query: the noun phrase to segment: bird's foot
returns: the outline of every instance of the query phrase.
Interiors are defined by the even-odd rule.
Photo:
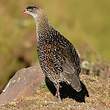
[[[62,102],[62,100],[60,96],[60,94],[59,96],[57,92],[55,96],[57,97],[57,98],[59,102]]]
[[[56,95],[55,95],[61,103],[62,100],[60,95],[60,91],[58,89],[56,92]]]

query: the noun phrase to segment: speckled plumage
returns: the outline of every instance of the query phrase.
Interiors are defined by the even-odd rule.
[[[39,37],[38,44],[38,49],[40,64],[43,71],[46,76],[49,77],[50,80],[56,84],[61,81],[64,81],[72,85],[72,87],[78,91],[80,90],[80,87],[79,74],[81,70],[80,67],[80,60],[78,55],[75,49],[72,44],[57,31],[53,28],[51,27],[53,26],[48,25],[46,29],[45,28],[41,30],[40,31],[38,27],[38,39]],[[43,25],[45,25],[44,23]]]
[[[53,82],[57,90],[57,92],[59,91],[60,83],[61,82],[63,81],[72,86],[75,90],[79,92],[81,90],[81,86],[79,76],[80,70],[81,72],[80,65],[80,59],[73,45],[62,35],[51,26],[48,22],[48,20],[46,16],[40,12],[40,13],[37,20],[34,20],[38,22],[36,34],[37,34],[37,47],[40,64],[44,74],[47,77]],[[59,93],[56,94],[59,95]]]

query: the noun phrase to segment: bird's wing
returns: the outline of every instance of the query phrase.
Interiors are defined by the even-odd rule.
[[[54,39],[57,43],[56,42],[57,46],[57,50],[59,47],[62,54],[63,54],[72,65],[73,67],[74,65],[75,71],[76,69],[77,73],[78,76],[81,71],[80,66],[80,60],[78,51],[75,49],[74,45],[69,42],[62,34],[59,33],[61,32],[59,32],[53,28],[51,29],[54,31],[51,31],[55,33],[52,33]]]
[[[81,85],[79,77],[80,69],[81,71],[80,66],[80,59],[73,45],[64,37],[57,31],[53,31],[57,33],[55,35],[54,33],[54,38],[56,38],[56,42],[54,42],[58,45],[55,45],[54,50],[55,48],[55,56],[53,57],[56,64],[54,65],[58,65],[58,67],[62,68],[62,72],[59,68],[56,67],[56,71],[60,72],[61,74],[67,82],[71,84],[71,85],[75,90],[79,92],[81,89]]]
[[[76,51],[74,50],[76,49],[71,46],[68,46],[64,47],[63,45],[59,44],[56,46],[56,49],[54,48],[56,51],[53,53],[55,53],[55,57],[53,57],[55,62],[55,65],[58,65],[58,67],[56,67],[56,71],[60,72],[65,81],[67,81],[75,90],[79,92],[81,89],[81,85],[79,77],[80,69],[80,60]],[[59,70],[62,68],[62,71]]]
[[[62,53],[63,57],[62,55],[63,58],[63,62],[61,66],[62,66],[62,68],[63,72],[61,73],[66,81],[69,83],[70,83],[70,84],[75,90],[79,92],[81,89],[81,85],[79,75],[80,70],[79,57],[78,58],[77,53],[71,51],[76,51],[74,50],[70,50],[74,48],[69,47],[69,49],[65,48],[61,46],[60,45],[60,49],[63,48],[62,51],[63,49]],[[61,56],[60,53],[59,56]]]
[[[80,61],[79,54],[73,45],[74,44],[71,44],[64,36],[63,38],[63,34],[62,36],[57,30],[57,35],[58,39],[57,44],[57,50],[59,47],[59,51],[62,53],[58,55],[64,55],[62,56],[63,58],[64,56],[65,60],[66,58],[69,63],[70,65],[71,63],[71,65],[74,69],[76,71],[76,75],[80,76],[79,75],[79,74],[81,71],[80,65]]]

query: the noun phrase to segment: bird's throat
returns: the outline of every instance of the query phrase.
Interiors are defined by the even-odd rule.
[[[49,33],[50,25],[49,27],[48,19],[43,17],[43,18],[38,21],[37,20],[36,29],[37,37],[37,41],[39,41],[39,39],[46,39],[48,37]]]

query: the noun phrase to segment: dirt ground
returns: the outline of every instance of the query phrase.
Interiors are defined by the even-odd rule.
[[[63,98],[61,103],[55,96],[54,97],[51,93],[43,83],[36,92],[34,96],[20,99],[9,103],[9,104],[1,106],[0,109],[1,110],[110,110],[110,78],[102,78],[97,76],[87,75],[81,75],[81,79],[83,86],[84,91],[80,92],[82,93],[77,93],[65,90],[63,94],[67,93],[70,94],[66,96],[67,95],[62,96]],[[89,93],[89,97],[87,97],[88,95]],[[71,94],[73,95],[69,96]]]

